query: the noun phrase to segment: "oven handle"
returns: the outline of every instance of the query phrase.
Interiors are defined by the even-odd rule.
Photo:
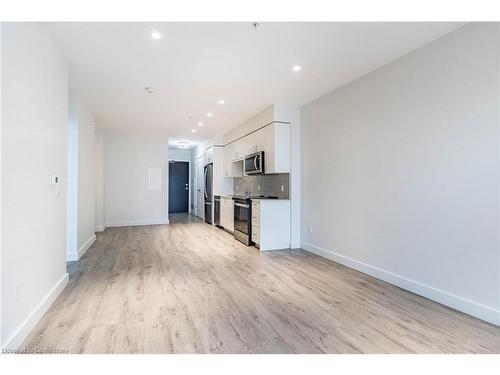
[[[249,205],[247,205],[239,203],[234,203],[235,206],[246,208],[249,208]]]

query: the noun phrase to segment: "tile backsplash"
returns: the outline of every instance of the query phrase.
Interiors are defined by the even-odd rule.
[[[289,199],[289,174],[271,174],[269,175],[260,175],[237,177],[233,179],[234,195],[244,195],[246,190],[251,195],[259,195],[276,196],[282,199]]]

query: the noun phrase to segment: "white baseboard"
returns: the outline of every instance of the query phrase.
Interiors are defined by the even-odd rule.
[[[106,226],[104,225],[99,225],[95,227],[95,232],[103,232],[106,228]]]
[[[76,253],[72,252],[67,255],[67,261],[78,261],[92,245],[95,241],[96,240],[96,236],[94,233],[77,251]]]
[[[81,258],[92,245],[96,240],[96,236],[94,233],[87,241],[83,246],[78,249],[78,259],[82,259]]]
[[[42,300],[28,316],[19,326],[13,334],[5,341],[4,348],[8,350],[17,350],[19,347],[28,336],[62,291],[68,283],[69,277],[68,273],[65,273]]]
[[[148,220],[134,220],[118,222],[112,222],[106,223],[105,228],[113,227],[137,226],[152,225],[164,225],[169,224],[169,222],[168,218],[162,218],[164,219]]]
[[[367,264],[334,252],[329,250],[324,249],[306,242],[302,242],[302,248],[307,251],[331,260],[389,283],[447,306],[478,318],[493,324],[500,326],[500,311],[445,291],[423,284],[419,282]]]

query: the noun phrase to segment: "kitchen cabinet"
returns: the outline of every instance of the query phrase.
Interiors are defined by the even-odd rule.
[[[234,230],[234,207],[232,197],[222,196],[221,199],[221,212],[220,223],[223,228],[231,232],[235,231]]]
[[[251,211],[252,217],[252,230],[251,239],[260,250],[263,251],[286,249],[290,248],[290,201],[283,199],[252,199]]]
[[[211,147],[211,155],[213,166],[213,189],[214,195],[218,195],[222,196],[232,194],[233,192],[233,181],[225,177],[224,147],[216,145]]]
[[[248,134],[224,147],[224,160],[225,170],[224,175],[227,177],[238,177],[242,176],[242,169],[243,163],[239,162],[247,155],[264,150],[265,156],[265,173],[269,174],[278,173],[290,173],[290,151],[291,133],[290,124],[275,122],[265,126],[258,130]]]
[[[233,158],[234,154],[235,147],[235,143],[232,143],[224,146],[223,151],[224,177],[243,177],[243,163],[242,159]]]
[[[206,148],[205,155],[205,165],[212,163],[213,163],[214,157],[214,146],[212,146],[207,149]]]

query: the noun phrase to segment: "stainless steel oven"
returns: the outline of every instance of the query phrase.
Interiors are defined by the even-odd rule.
[[[233,197],[234,207],[234,238],[248,246],[251,245],[251,202],[249,199]]]
[[[263,174],[265,173],[264,166],[265,165],[264,160],[264,153],[265,152],[262,151],[246,156],[244,160],[244,172],[246,175],[259,174]]]

